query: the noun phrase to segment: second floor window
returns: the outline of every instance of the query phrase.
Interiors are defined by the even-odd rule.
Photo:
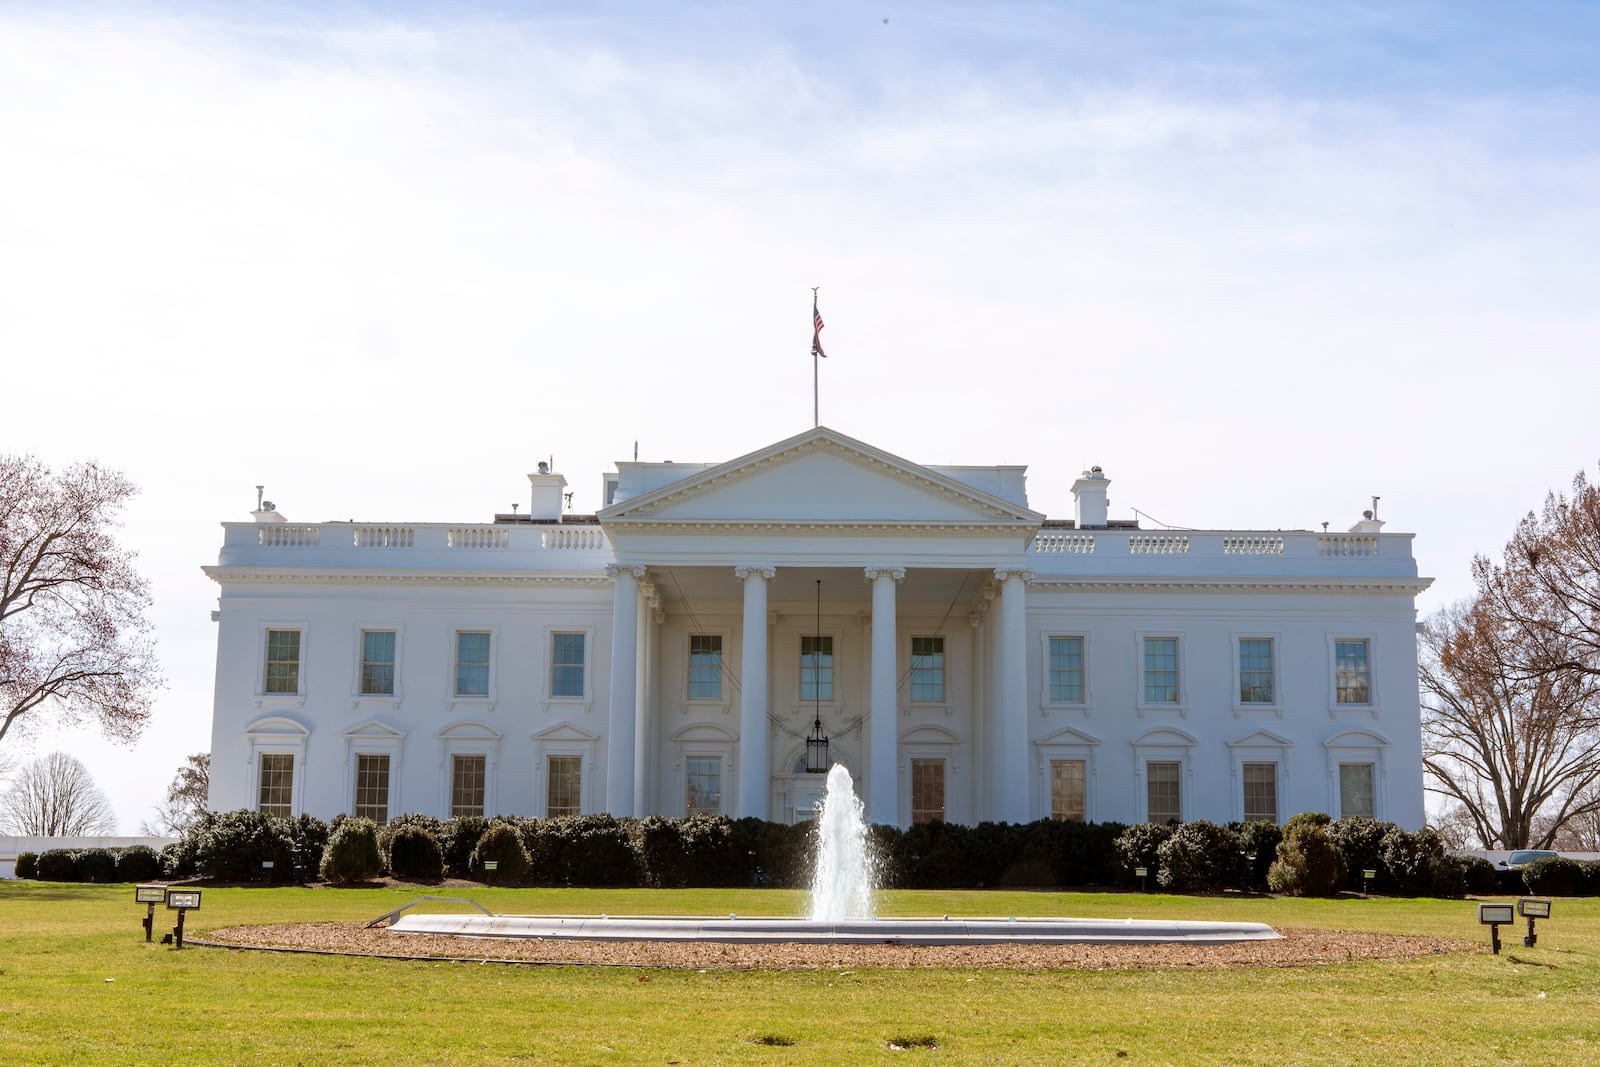
[[[695,634],[690,636],[690,651],[688,695],[690,699],[719,699],[722,695],[722,635]]]
[[[1364,639],[1344,639],[1335,641],[1336,679],[1336,704],[1367,704],[1371,703],[1369,651],[1368,641]]]
[[[1145,638],[1143,644],[1143,698],[1145,704],[1170,703],[1179,703],[1178,662],[1178,642],[1176,638],[1158,638]]]
[[[1058,703],[1084,703],[1083,637],[1050,637],[1049,642],[1049,673],[1050,701]]]
[[[911,641],[912,656],[911,669],[911,700],[916,701],[939,702],[944,701],[945,689],[945,666],[943,637],[913,637]]]
[[[463,631],[457,634],[455,695],[473,697],[487,696],[489,692],[490,658],[490,636],[489,632]]]
[[[362,631],[361,693],[365,695],[390,695],[394,693],[395,643],[396,634],[392,631],[369,631]]]
[[[550,697],[583,697],[585,693],[585,633],[553,633],[552,638]]]
[[[270,694],[294,694],[299,692],[300,662],[300,641],[301,635],[299,630],[268,630],[265,661],[264,692]]]
[[[834,685],[833,643],[831,635],[801,636],[801,700],[832,700]]]
[[[1269,639],[1243,639],[1239,641],[1240,685],[1239,702],[1244,703],[1272,703],[1274,699],[1274,681],[1273,642]]]

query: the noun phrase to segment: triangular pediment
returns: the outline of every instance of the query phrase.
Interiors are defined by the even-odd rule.
[[[1272,747],[1285,748],[1292,747],[1293,742],[1272,732],[1263,729],[1259,729],[1228,743],[1229,748],[1267,748]]]
[[[366,740],[401,741],[407,736],[404,732],[375,719],[369,719],[344,731],[343,736],[351,739]]]
[[[604,509],[598,516],[607,527],[636,524],[713,525],[756,523],[969,526],[1008,528],[1038,526],[1045,517],[1016,504],[821,426],[795,437],[684,478]]]

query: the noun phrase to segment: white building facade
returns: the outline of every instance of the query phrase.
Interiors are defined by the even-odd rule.
[[[1284,819],[1301,810],[1371,815],[1415,828],[1424,822],[1416,666],[1415,597],[1423,590],[1407,534],[1386,533],[1369,517],[1347,532],[1146,531],[1108,519],[1108,481],[1097,467],[1075,482],[1075,517],[1055,521],[1028,508],[1023,467],[922,467],[822,426],[724,464],[619,462],[597,516],[562,516],[564,477],[535,473],[530,512],[482,524],[290,523],[267,506],[251,523],[227,523],[219,563],[205,570],[221,587],[210,794],[213,808],[339,814],[687,815],[701,810],[789,822],[810,817],[823,777],[805,772],[805,737],[820,719],[832,760],[849,766],[873,822],[1100,821]]]

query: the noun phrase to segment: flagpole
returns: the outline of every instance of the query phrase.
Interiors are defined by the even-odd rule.
[[[812,351],[814,376],[813,386],[814,408],[814,429],[820,425],[819,410],[819,351],[815,339],[815,325],[814,326],[814,342]],[[812,287],[814,302],[814,311],[813,320],[815,324],[818,289],[821,287]]]

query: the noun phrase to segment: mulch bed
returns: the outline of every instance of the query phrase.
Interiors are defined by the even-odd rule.
[[[1059,969],[1183,969],[1324,966],[1362,961],[1416,959],[1438,954],[1483,951],[1485,945],[1456,939],[1314,930],[1280,930],[1282,940],[1241,942],[1227,945],[1173,944],[1137,945],[994,945],[948,946],[770,944],[736,945],[678,942],[607,942],[463,937],[446,935],[401,933],[357,923],[328,922],[224,928],[186,941],[207,946],[413,959],[440,959],[530,964],[705,969],[960,968]]]

